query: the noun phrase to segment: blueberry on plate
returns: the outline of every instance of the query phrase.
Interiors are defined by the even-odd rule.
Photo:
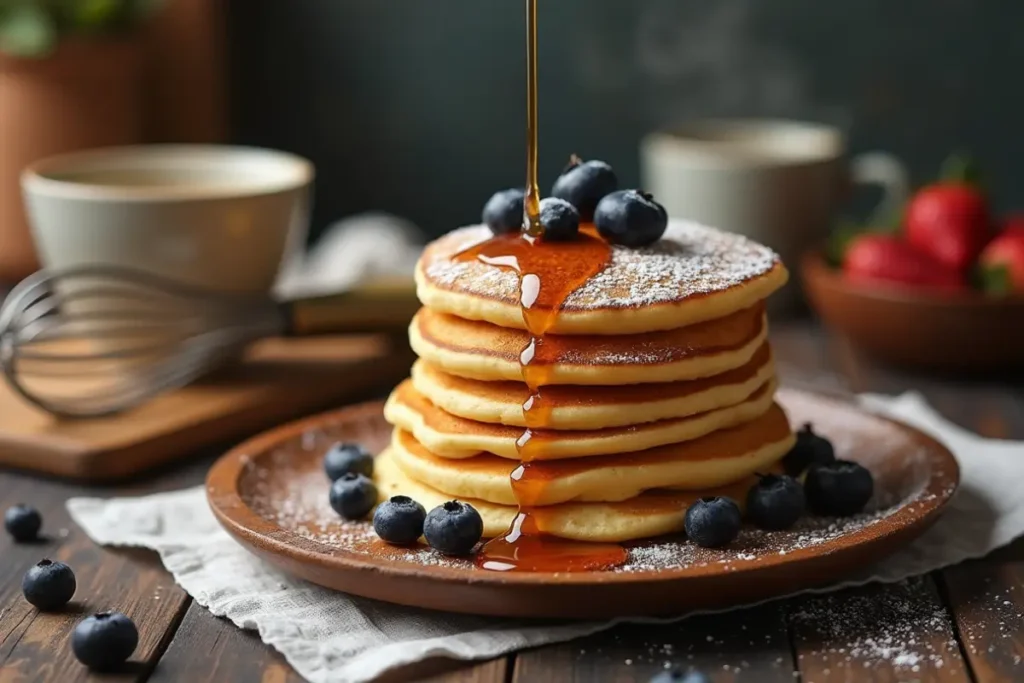
[[[543,199],[540,203],[539,221],[544,230],[543,237],[545,241],[569,241],[575,238],[578,233],[580,221],[580,217],[575,207],[567,201],[552,197]]]
[[[36,509],[24,504],[16,504],[5,511],[4,520],[5,529],[16,542],[27,542],[37,539],[42,523],[42,517]]]
[[[701,672],[693,669],[685,673],[680,669],[672,669],[656,674],[648,683],[711,683],[711,679]]]
[[[815,514],[823,516],[848,516],[861,512],[873,495],[874,484],[871,472],[859,464],[851,461],[835,460],[834,462],[821,464],[812,464],[807,472],[804,484],[806,498],[809,507]]]
[[[482,221],[489,227],[493,234],[499,234],[517,232],[523,227],[524,211],[524,190],[520,188],[509,188],[495,193],[486,203],[482,213]]]
[[[426,511],[422,505],[406,496],[394,496],[380,504],[374,512],[373,521],[373,527],[378,536],[386,542],[397,545],[408,545],[414,543],[423,533]]]
[[[767,530],[782,530],[790,528],[805,511],[805,493],[800,483],[790,476],[770,474],[759,478],[758,482],[748,491],[746,507],[747,517],[756,527]]]
[[[131,656],[138,644],[138,631],[132,620],[123,614],[116,612],[103,612],[87,617],[77,624],[72,635],[72,649],[77,659],[91,669],[102,671],[114,669],[122,664]]]
[[[705,497],[697,500],[686,511],[684,522],[686,534],[697,545],[710,548],[722,547],[730,543],[738,536],[742,522],[740,510],[736,502],[727,497]]]
[[[796,443],[783,459],[782,463],[787,474],[796,477],[804,473],[811,464],[827,464],[835,461],[835,454],[833,445],[829,440],[816,433],[810,423],[805,423],[801,429],[796,435]]]
[[[335,481],[344,475],[350,473],[362,474],[367,477],[372,477],[374,469],[374,456],[358,443],[344,442],[338,442],[331,446],[325,455],[323,461],[324,470],[331,481]]]
[[[22,581],[22,591],[25,598],[28,602],[42,611],[57,611],[70,601],[76,590],[76,578],[71,568],[65,563],[43,559],[26,572]]]
[[[577,209],[580,219],[584,222],[592,222],[596,207],[602,198],[618,189],[618,180],[611,166],[604,162],[596,160],[584,161],[573,154],[569,163],[555,182],[551,191],[551,196],[569,202]]]
[[[329,492],[329,501],[332,508],[345,519],[352,520],[362,519],[371,511],[377,501],[378,494],[376,486],[369,478],[362,474],[354,472],[349,472],[333,482]]]
[[[659,240],[665,232],[668,222],[667,212],[650,194],[637,190],[624,190],[609,194],[602,199],[595,210],[594,223],[601,235],[610,242],[632,248],[647,246]]]
[[[469,504],[453,500],[432,509],[425,518],[423,534],[428,544],[433,548],[446,555],[462,555],[469,554],[480,540],[483,532],[483,521],[478,511]]]

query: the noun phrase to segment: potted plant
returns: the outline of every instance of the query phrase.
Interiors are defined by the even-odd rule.
[[[26,165],[42,157],[83,148],[141,142],[143,126],[142,55],[137,28],[155,9],[160,0],[0,0],[0,141],[0,259],[0,281],[11,282],[30,274],[38,267],[21,200],[18,176]]]

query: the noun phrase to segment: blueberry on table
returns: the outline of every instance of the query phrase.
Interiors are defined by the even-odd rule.
[[[517,232],[523,227],[524,211],[524,190],[520,188],[509,188],[495,193],[486,203],[482,213],[482,221],[489,227],[493,234],[499,234]]]
[[[668,222],[667,213],[663,206],[656,202],[650,194],[637,190],[624,190],[609,194],[602,199],[595,210],[594,223],[601,235],[610,242],[632,248],[647,246],[659,240],[665,232]]]
[[[738,536],[742,522],[740,510],[736,502],[727,497],[705,497],[697,500],[687,509],[684,520],[685,532],[692,541],[702,547],[715,548],[727,545]]]
[[[868,469],[855,462],[839,460],[830,463],[814,464],[807,470],[804,486],[808,506],[815,514],[823,516],[848,516],[861,512],[873,495],[874,487],[873,477]]]
[[[36,539],[41,528],[42,518],[39,512],[30,506],[22,504],[18,504],[11,507],[5,512],[4,519],[5,529],[16,542],[28,542]]]
[[[783,459],[783,466],[787,474],[795,477],[803,474],[811,464],[827,464],[835,461],[835,454],[833,445],[829,440],[816,433],[810,423],[805,423],[801,429],[796,435],[796,443]]]
[[[426,511],[422,505],[408,497],[399,495],[392,497],[378,506],[373,517],[374,530],[380,538],[386,542],[397,545],[408,545],[416,542],[423,533]]]
[[[374,470],[374,456],[358,443],[338,442],[331,446],[324,457],[323,464],[326,473],[330,480],[334,481],[349,473],[358,473],[371,478]]]
[[[661,672],[650,679],[649,683],[711,683],[711,679],[701,672],[693,669],[685,673],[679,669],[673,669]]]
[[[26,572],[22,581],[22,591],[25,598],[28,602],[42,611],[56,611],[66,605],[72,598],[76,590],[76,578],[71,568],[65,563],[43,559]]]
[[[798,481],[787,475],[775,475],[771,474],[759,478],[758,482],[748,491],[746,510],[747,517],[756,527],[767,530],[782,530],[790,528],[804,512],[806,503],[804,490]]]
[[[354,472],[349,472],[333,482],[329,492],[329,501],[332,508],[345,519],[352,520],[362,519],[371,511],[377,501],[378,494],[376,486],[369,478],[362,474]]]
[[[87,617],[77,624],[72,635],[72,649],[77,659],[91,669],[102,671],[115,669],[126,661],[134,651],[138,643],[138,631],[132,620],[123,614],[116,612],[103,612]]]
[[[551,191],[552,197],[567,201],[576,208],[582,222],[593,222],[595,209],[602,198],[618,189],[618,180],[611,166],[602,161],[594,160],[584,161],[573,154],[568,165],[556,180]]]
[[[568,241],[574,239],[578,233],[580,220],[579,214],[574,206],[564,200],[552,197],[540,201],[539,221],[544,230],[543,237],[546,241]]]
[[[469,504],[453,500],[435,508],[428,513],[425,520],[423,534],[428,544],[433,548],[446,555],[462,555],[469,554],[480,540],[483,533],[483,521],[478,511]]]

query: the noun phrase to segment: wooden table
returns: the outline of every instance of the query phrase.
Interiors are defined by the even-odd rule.
[[[697,666],[717,681],[787,682],[860,681],[899,681],[986,682],[1024,680],[1024,543],[1018,543],[991,556],[898,585],[851,590],[825,597],[799,598],[716,616],[696,618],[674,625],[626,625],[580,641],[550,646],[475,665],[436,661],[398,672],[387,681],[429,680],[442,683],[644,682],[668,663]],[[253,635],[209,614],[178,588],[152,552],[98,548],[69,521],[63,501],[74,495],[128,495],[175,489],[200,482],[211,458],[202,458],[184,466],[120,488],[92,489],[10,473],[0,474],[0,509],[24,500],[41,509],[50,538],[40,545],[14,545],[4,534],[0,540],[0,682],[149,681],[297,683],[300,679],[280,657]],[[940,380],[878,368],[809,323],[778,324],[773,335],[781,372],[788,383],[837,391],[893,393],[916,387],[949,419],[986,436],[1024,439],[1024,387],[1006,381]],[[142,637],[131,668],[121,674],[90,677],[74,660],[69,648],[69,631],[82,614],[104,608],[121,610],[135,617]],[[23,573],[43,555],[66,561],[77,570],[80,603],[67,614],[41,616],[22,599],[19,586]]]

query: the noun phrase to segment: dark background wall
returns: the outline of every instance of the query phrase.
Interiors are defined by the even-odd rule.
[[[851,150],[887,149],[906,159],[916,180],[926,180],[949,150],[968,148],[980,161],[999,208],[1024,208],[1024,136],[1020,135],[1024,111],[1024,2],[1017,0],[540,0],[541,185],[548,187],[570,152],[611,162],[629,186],[638,182],[637,142],[645,132],[693,117],[727,115],[795,117],[832,123],[848,131]],[[312,158],[319,172],[313,231],[346,214],[379,208],[409,218],[434,234],[474,220],[492,190],[522,183],[524,168],[524,1],[513,0],[234,0],[231,7],[233,137],[236,141],[289,149]]]

